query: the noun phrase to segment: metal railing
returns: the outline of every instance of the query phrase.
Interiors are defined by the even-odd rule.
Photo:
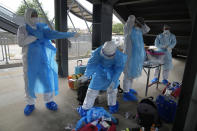
[[[90,34],[89,33],[87,34],[82,34],[77,38],[72,38],[68,39],[70,40],[68,51],[68,55],[69,59],[75,59],[79,58],[88,57],[91,55],[92,47],[92,38]]]
[[[3,36],[1,32],[0,37],[0,43],[1,49],[0,47],[1,52],[0,57],[0,62],[1,66],[3,64],[9,64],[19,62],[21,62],[21,58],[22,58],[20,54],[21,54],[21,48],[17,45],[16,44],[16,36],[8,33],[4,33],[4,34]]]
[[[11,11],[0,5],[0,16],[10,21],[15,23],[16,14]]]

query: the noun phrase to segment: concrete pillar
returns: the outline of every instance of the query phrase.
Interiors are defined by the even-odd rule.
[[[173,131],[190,131],[191,128],[191,131],[197,130],[197,119],[196,111],[197,109],[194,111],[193,112],[194,108],[197,108],[197,98],[196,99],[197,94],[195,93],[197,93],[195,88],[197,88],[195,84],[197,75],[197,61],[195,56],[197,56],[197,36],[197,1],[195,0],[188,0],[187,3],[190,11],[190,15],[192,19],[192,31],[190,43],[189,51],[188,55],[185,69],[184,74],[182,87],[180,96],[176,113],[176,116],[173,127]]]
[[[93,3],[93,22],[92,43],[92,48],[93,50],[100,46],[100,45],[104,44],[105,41],[110,41],[112,36],[112,20],[113,8],[111,4],[107,2],[103,2],[97,2]]]

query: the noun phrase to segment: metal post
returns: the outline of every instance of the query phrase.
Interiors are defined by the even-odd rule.
[[[24,0],[24,2],[27,7],[28,9],[29,7],[27,3],[26,0]]]
[[[57,51],[57,55],[58,69],[58,73],[60,77],[67,77],[68,75],[68,40],[64,39],[60,39],[62,40],[57,40],[57,45],[56,43]],[[54,0],[55,4],[54,3],[55,7],[55,21],[56,29],[59,31],[66,32],[67,30],[67,0]]]
[[[10,61],[10,54],[9,45],[7,45],[8,53],[8,57]]]
[[[147,79],[146,87],[145,96],[147,96],[149,85],[148,87],[149,83],[150,72],[150,68],[148,68],[148,72]]]
[[[55,30],[60,31],[60,10],[59,5],[60,7],[60,1],[58,0],[54,0],[54,5],[55,13],[54,11],[55,15],[54,13],[55,25]],[[56,55],[56,61],[58,65],[58,74],[61,75],[62,75],[61,60],[61,55],[60,57],[61,51],[60,52],[61,46],[61,40],[59,39],[57,40],[56,41],[56,46],[57,50]]]
[[[55,16],[52,20],[52,24],[55,20]]]
[[[6,64],[8,64],[8,59],[7,54],[6,45],[4,45],[5,54],[6,60]]]
[[[68,15],[72,7],[75,2],[74,0],[73,0],[67,12]]]
[[[158,89],[158,87],[160,80],[160,76],[161,70],[161,66],[160,64],[158,68],[159,68],[158,80],[156,88]]]
[[[112,34],[112,20],[113,8],[109,3],[105,2],[101,2],[99,3],[93,3],[93,17],[92,40],[92,48],[93,50],[97,48],[101,45],[105,43],[103,42],[109,41],[111,40]]]
[[[2,52],[3,60],[1,61],[4,61],[5,57],[4,56],[3,45],[1,45]]]
[[[195,0],[188,0],[189,10],[191,11],[190,13],[192,20],[192,24],[193,24],[191,37],[189,51],[186,63],[182,84],[181,92],[180,95],[177,108],[175,120],[174,122],[172,131],[188,131],[185,129],[185,123],[187,123],[186,119],[188,114],[189,107],[191,102],[191,98],[193,91],[195,82],[195,78],[197,73],[197,64],[196,57],[193,57],[197,55],[197,50],[196,52],[197,46],[197,36],[196,38],[197,32],[197,9],[196,11],[197,5],[197,1]],[[194,117],[197,115],[195,114],[194,113],[192,117]],[[191,122],[189,121],[188,121],[189,123]],[[196,131],[195,128],[194,130]]]
[[[92,27],[92,23],[90,27],[91,29]]]
[[[68,13],[68,18],[69,18],[71,22],[73,27],[74,27],[75,31],[77,32],[77,31],[71,18],[69,14]]]
[[[75,2],[74,0],[73,0],[67,12],[67,14],[71,22],[73,27],[74,27],[75,31],[77,32],[77,31],[71,18],[69,14],[70,11],[72,7]]]
[[[77,4],[79,9],[80,9],[81,14],[83,18],[88,29],[90,34],[91,34],[90,28],[89,27],[85,18],[82,10],[80,6]]]
[[[103,42],[110,41],[112,38],[112,25],[113,13],[113,9],[112,5],[109,4],[105,2],[102,3],[101,19],[102,20],[101,23],[102,21],[101,30],[102,30],[101,33],[101,41],[103,45],[105,43]]]

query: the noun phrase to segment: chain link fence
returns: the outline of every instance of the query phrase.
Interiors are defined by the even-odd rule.
[[[76,59],[80,58],[89,57],[91,53],[92,49],[92,38],[91,34],[82,34],[77,38],[70,38],[69,41],[70,41],[68,51],[68,55],[69,59]]]

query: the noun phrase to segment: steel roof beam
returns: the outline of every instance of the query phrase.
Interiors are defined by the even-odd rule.
[[[155,37],[159,34],[144,34],[144,36],[149,37]],[[176,35],[176,37],[186,38],[190,38],[190,35],[185,36],[183,35]]]
[[[135,0],[137,1],[124,2],[116,4],[116,6],[122,6],[126,5],[139,4],[153,2],[158,0]]]
[[[191,21],[191,19],[175,19],[173,20],[145,20],[146,23],[178,23],[176,22],[185,23],[190,23]]]
[[[83,19],[85,18],[88,22],[92,22],[92,13],[89,11],[82,5],[76,0],[67,0],[68,8],[73,2],[73,5],[71,9],[70,10],[71,13],[80,18]],[[82,12],[86,15],[83,16],[85,16],[84,18],[80,12],[81,12],[82,9],[84,11]]]

